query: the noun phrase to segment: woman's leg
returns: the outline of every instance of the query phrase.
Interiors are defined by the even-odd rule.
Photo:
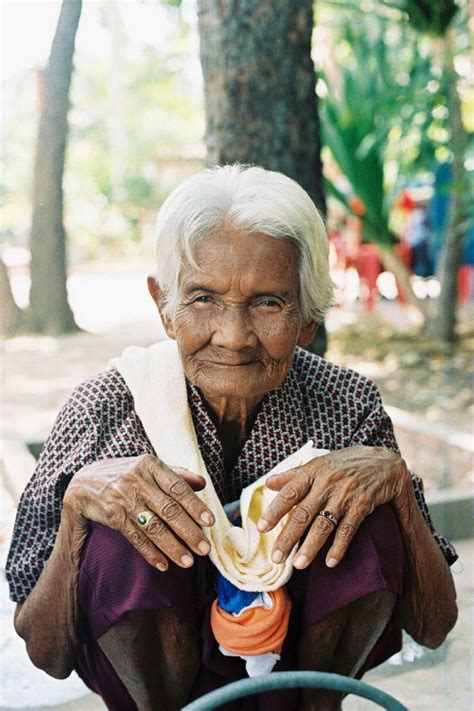
[[[85,622],[85,643],[78,664],[78,673],[93,690],[100,694],[111,711],[130,711],[150,709],[168,711],[180,708],[186,703],[199,669],[198,625],[196,568],[206,563],[198,560],[192,569],[183,569],[171,563],[168,572],[162,573],[150,566],[134,548],[119,533],[98,524],[93,524],[83,552],[79,580],[79,596],[82,615]]]
[[[396,599],[396,594],[388,590],[379,590],[353,601],[343,608],[334,612],[324,619],[308,627],[303,634],[298,650],[299,669],[329,672],[354,677],[360,670],[391,617]],[[344,694],[325,690],[308,689],[303,692],[301,711],[335,711],[340,708]]]
[[[140,711],[155,711],[159,707],[161,711],[174,711],[180,709],[187,701],[199,668],[200,658],[196,634],[187,623],[180,619],[172,609],[134,611],[126,614],[97,641]]]

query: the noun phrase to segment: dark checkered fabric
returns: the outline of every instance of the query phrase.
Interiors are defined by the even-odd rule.
[[[315,447],[333,450],[355,445],[383,446],[398,452],[390,418],[383,408],[377,388],[367,378],[298,349],[291,369],[282,386],[264,397],[251,432],[231,472],[226,474],[222,446],[198,390],[188,382],[188,396],[201,452],[217,492],[224,504],[239,497],[241,490],[311,439]],[[64,493],[73,475],[84,466],[109,457],[129,457],[154,452],[134,408],[132,395],[118,371],[108,370],[88,380],[76,388],[60,413],[42,452],[35,472],[20,501],[6,571],[12,599],[19,602],[25,600],[34,586],[53,547],[59,524]],[[421,480],[413,476],[416,498],[428,525],[449,563],[457,559],[453,547],[434,531],[424,499]]]

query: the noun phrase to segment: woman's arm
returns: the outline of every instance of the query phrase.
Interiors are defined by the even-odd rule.
[[[80,555],[87,532],[87,521],[63,508],[60,526],[53,550],[34,588],[24,603],[17,604],[14,622],[16,633],[25,640],[28,653],[33,663],[53,677],[66,678],[73,670],[81,642],[78,615],[78,576]]]
[[[86,537],[89,519],[119,531],[136,548],[149,564],[164,572],[168,567],[168,557],[181,567],[188,567],[193,564],[192,552],[202,556],[209,552],[210,546],[200,527],[212,525],[214,521],[212,513],[193,491],[201,489],[205,483],[202,478],[182,469],[173,470],[151,455],[103,460],[85,467],[74,475],[64,497],[60,524],[53,550],[35,586],[24,603],[18,605],[15,616],[15,630],[26,642],[28,654],[35,665],[57,678],[66,678],[74,667],[76,658],[81,645],[81,629],[78,610],[78,586],[80,555]],[[156,515],[145,529],[140,529],[137,523],[137,513],[148,509]]]
[[[456,592],[451,572],[439,546],[429,530],[423,517],[415,497],[411,481],[408,478],[399,495],[393,499],[392,504],[396,512],[405,545],[405,591],[396,608],[395,621],[419,643],[430,648],[436,648],[441,644],[457,620]]]

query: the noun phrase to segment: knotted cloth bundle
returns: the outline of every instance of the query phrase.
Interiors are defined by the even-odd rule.
[[[263,512],[277,494],[266,487],[266,480],[270,475],[282,472],[303,464],[327,451],[315,449],[311,441],[241,492],[240,503],[241,527],[230,522],[218,497],[201,455],[187,398],[185,377],[177,346],[174,341],[164,341],[147,348],[131,347],[126,349],[121,357],[110,360],[109,366],[117,369],[124,379],[133,397],[136,412],[159,459],[171,467],[182,467],[205,478],[206,487],[197,494],[214,514],[216,523],[206,531],[211,547],[209,557],[221,575],[241,591],[269,593],[283,587],[291,576],[296,546],[283,564],[276,564],[271,559],[272,548],[286,521],[286,515],[271,532],[259,533],[256,524]],[[243,628],[256,613],[250,613],[238,621],[236,630]],[[281,603],[287,598],[283,591],[276,596]],[[229,643],[225,647],[230,650]]]
[[[269,600],[258,600],[259,604],[250,605],[236,614],[222,610],[219,597],[213,602],[211,610],[211,625],[217,641],[227,650],[242,657],[267,654],[268,653],[280,654],[286,636],[291,608],[291,603],[284,587],[264,595]]]

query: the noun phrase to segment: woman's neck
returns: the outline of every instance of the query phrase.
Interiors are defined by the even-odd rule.
[[[245,439],[248,435],[255,419],[262,397],[257,397],[250,399],[244,399],[231,397],[209,398],[203,393],[204,398],[208,411],[218,430],[222,427],[232,429],[235,434]]]
[[[231,471],[250,432],[256,417],[261,398],[255,398],[251,400],[225,397],[211,400],[204,396],[204,401],[210,416],[216,427],[218,436],[224,450],[224,460],[226,471]]]

